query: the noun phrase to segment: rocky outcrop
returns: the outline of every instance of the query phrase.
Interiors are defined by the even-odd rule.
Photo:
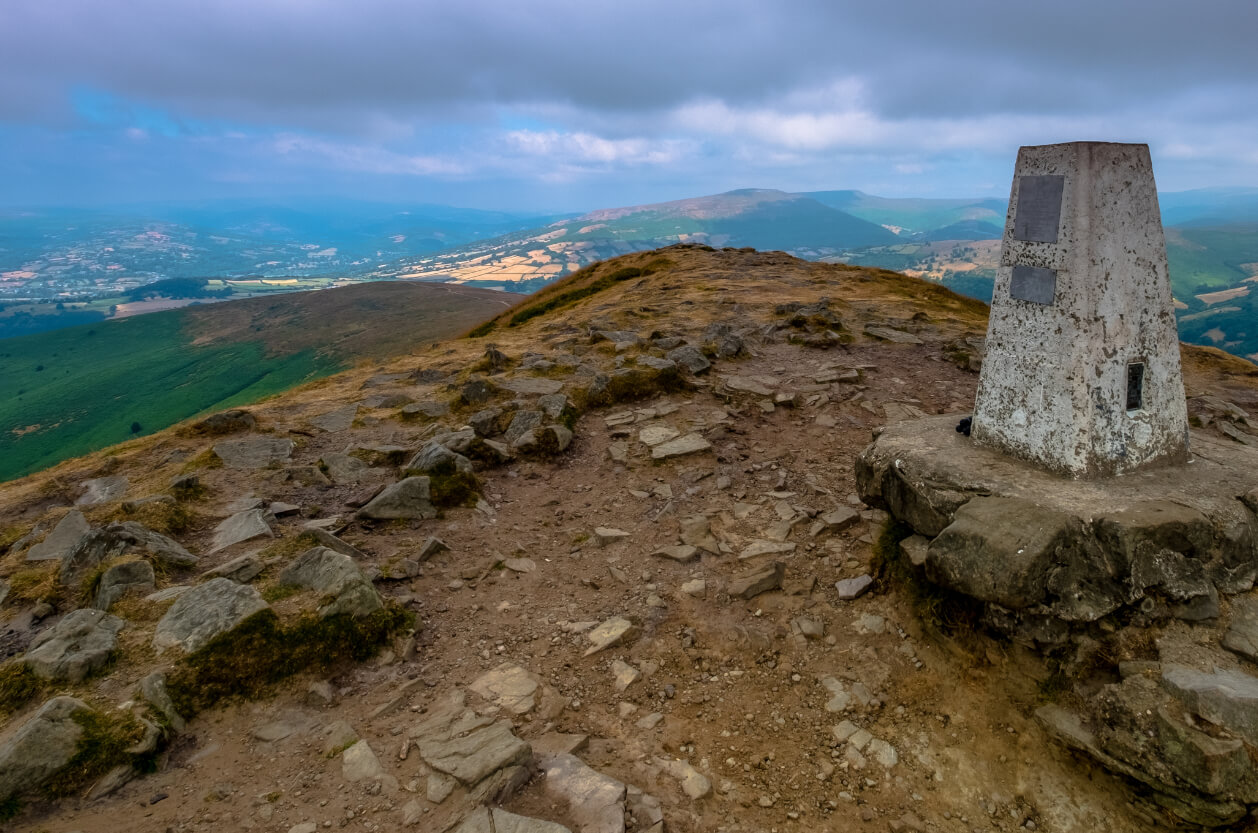
[[[107,611],[118,600],[129,594],[146,595],[155,589],[155,573],[151,564],[145,560],[133,560],[112,565],[101,574],[92,605],[96,610]]]
[[[74,718],[78,715],[91,714],[93,710],[85,703],[69,696],[59,696],[50,700],[0,744],[0,802],[36,789],[68,764],[78,752],[84,729]]]
[[[228,468],[249,470],[265,468],[271,465],[288,461],[295,446],[291,439],[261,435],[256,435],[237,440],[230,440],[217,443],[212,447],[215,454]]]

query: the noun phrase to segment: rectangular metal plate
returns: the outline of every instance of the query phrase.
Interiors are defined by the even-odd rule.
[[[1010,287],[1010,296],[1015,299],[1052,306],[1055,301],[1056,270],[1027,266],[1013,266]]]
[[[1058,239],[1058,233],[1064,184],[1064,175],[1036,175],[1019,177],[1017,208],[1014,223],[1014,238],[1023,241],[1056,243]]]

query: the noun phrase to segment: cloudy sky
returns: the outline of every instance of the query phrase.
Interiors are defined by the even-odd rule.
[[[1162,190],[1258,183],[1258,3],[1253,0],[862,0],[228,0],[1,0],[0,5],[0,204],[66,204],[315,194],[520,210],[574,210],[658,201],[746,187],[810,190],[854,188],[885,195],[947,196],[1006,195],[1017,146],[1082,139],[1149,142]]]

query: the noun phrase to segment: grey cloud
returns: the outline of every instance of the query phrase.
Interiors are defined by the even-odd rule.
[[[1096,113],[1157,106],[1222,82],[1253,98],[1258,56],[1251,43],[1258,12],[1253,0],[1106,2],[1099,0],[855,3],[741,0],[649,0],[614,4],[592,0],[409,2],[402,0],[206,0],[194,4],[159,0],[4,0],[0,19],[0,121],[53,120],[69,86],[87,85],[168,107],[190,117],[342,130],[377,113],[401,121],[431,118],[492,119],[496,109],[551,102],[580,113],[651,114],[703,97],[761,107],[797,90],[823,87],[839,78],[860,77],[867,93],[863,106],[886,117],[966,117],[991,113]]]

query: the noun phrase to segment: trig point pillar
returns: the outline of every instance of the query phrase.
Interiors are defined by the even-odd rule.
[[[987,335],[987,353],[980,376],[972,425],[974,441],[1073,477],[1105,476],[1156,463],[1179,463],[1188,459],[1187,417],[1179,348],[1157,194],[1147,145],[1089,142],[1022,147],[1017,159]]]

